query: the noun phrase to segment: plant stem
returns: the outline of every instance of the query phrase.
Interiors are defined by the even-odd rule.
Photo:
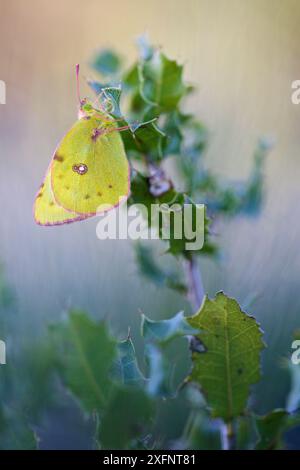
[[[196,258],[193,254],[189,260],[188,258],[187,265],[187,271],[188,287],[189,291],[188,293],[189,299],[194,309],[197,310],[199,309],[202,303],[204,296],[204,289],[200,270]]]
[[[236,438],[233,427],[232,422],[228,422],[230,423],[222,423],[221,425],[221,429],[222,449],[225,450],[234,450],[236,447]]]

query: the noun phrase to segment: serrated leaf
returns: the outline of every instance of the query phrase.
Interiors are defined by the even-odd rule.
[[[85,410],[90,411],[103,409],[107,405],[113,386],[113,382],[109,378],[109,374],[116,356],[116,343],[109,335],[103,322],[98,323],[89,318],[84,312],[78,311],[71,311],[67,322],[55,325],[50,330],[55,343],[58,364],[60,374],[64,383],[69,389],[79,400]]]
[[[136,62],[125,74],[123,78],[122,84],[124,85],[124,89],[127,94],[129,109],[131,117],[141,121],[145,121],[145,117],[148,107],[148,106],[143,99],[140,93],[139,86],[139,76],[138,65]]]
[[[113,368],[113,377],[120,383],[125,385],[129,385],[142,386],[145,382],[145,378],[140,370],[137,359],[134,346],[132,341],[129,337],[126,340],[122,341],[117,344],[117,357],[114,363]]]
[[[151,156],[151,160],[160,160],[163,155],[162,148],[164,139],[166,138],[165,134],[159,129],[155,123],[156,119],[152,119],[147,122],[129,121],[130,131],[122,133],[122,136],[126,151],[133,154],[133,156]]]
[[[167,155],[174,155],[172,154],[180,155],[181,151],[181,146],[183,138],[182,121],[182,115],[177,109],[167,115],[166,121],[163,127],[163,130],[166,135],[166,138],[164,144],[164,154]]]
[[[236,300],[228,297],[222,292],[217,294],[214,300],[205,299],[198,313],[194,316],[187,319],[191,326],[200,329],[201,333],[196,336],[201,342],[205,349],[205,353],[193,352],[192,356],[193,364],[193,369],[189,380],[200,386],[206,397],[208,404],[212,411],[213,417],[219,417],[227,422],[242,414],[246,407],[251,385],[257,382],[260,378],[260,353],[264,346],[262,339],[262,333],[254,318],[242,312]]]
[[[246,415],[238,417],[236,425],[236,448],[240,450],[252,450],[254,445],[257,440],[257,432],[255,422],[255,417],[251,414],[246,414]]]
[[[132,178],[131,183],[131,195],[129,201],[130,204],[141,204],[145,205],[148,211],[148,220],[149,226],[154,226],[151,219],[151,204],[166,204],[170,203],[177,202],[181,195],[175,191],[168,185],[168,189],[164,192],[163,190],[160,196],[152,194],[156,188],[153,183],[152,177],[145,176],[138,172],[135,172]],[[166,184],[169,181],[165,180]],[[182,198],[181,200],[178,202],[182,202]]]
[[[149,246],[146,246],[140,243],[135,245],[136,261],[139,268],[140,273],[147,279],[152,281],[155,285],[160,286],[164,285],[166,277],[163,269],[161,269],[153,255],[152,251]]]
[[[121,64],[121,60],[119,56],[113,50],[105,49],[96,54],[92,62],[92,66],[96,71],[105,76],[114,75],[119,72]]]
[[[159,182],[154,181],[152,177],[146,177],[137,172],[131,182],[131,196],[129,200],[129,204],[142,204],[147,208],[148,214],[148,225],[157,230],[160,238],[166,240],[169,245],[167,252],[173,255],[182,255],[189,259],[191,254],[201,252],[202,248],[206,248],[205,240],[208,236],[208,220],[205,214],[205,208],[203,204],[196,204],[189,198],[185,194],[175,191],[172,187],[168,189],[159,196],[153,195],[157,187],[160,189]],[[160,214],[158,223],[158,217],[151,218],[151,209],[154,204],[159,205]],[[168,180],[163,178],[162,182],[168,185]]]
[[[182,294],[187,294],[187,287],[185,283],[181,277],[178,270],[164,269],[157,263],[153,253],[150,247],[139,243],[135,245],[136,259],[140,274],[149,280],[159,287],[165,286],[178,292]]]
[[[104,100],[106,101],[109,114],[110,114],[114,117],[119,118],[122,116],[120,108],[120,100],[122,92],[121,87],[119,86],[117,87],[111,87],[103,88],[102,93],[103,91]]]
[[[285,432],[292,428],[300,425],[300,415],[293,415],[289,414],[286,410],[282,409],[276,409],[264,416],[256,416],[255,419],[258,435],[259,433],[259,439],[256,445],[255,450],[272,450],[281,449],[284,447],[283,438]]]
[[[155,51],[151,59],[141,64],[139,69],[140,75],[140,86],[141,94],[146,103],[159,108],[159,112],[165,112],[175,109],[179,101],[186,91],[186,88],[183,83],[182,78],[182,66],[177,64],[176,61],[169,60],[166,56],[159,51]]]
[[[192,253],[201,252],[205,241],[207,219],[205,216],[205,206],[202,204],[196,204],[189,198],[185,196],[182,205],[182,233],[181,237],[176,237],[175,226],[171,221],[170,229],[171,227],[168,253],[175,255],[182,255],[189,258]]]
[[[199,331],[191,326],[188,321],[183,312],[179,312],[171,318],[167,320],[153,321],[148,318],[143,314],[142,316],[141,327],[142,336],[148,341],[165,342],[177,336],[194,335]]]
[[[130,67],[130,69],[126,71],[125,75],[124,73],[122,84],[123,82],[125,89],[133,90],[131,89],[137,90],[139,86],[139,76],[138,67],[137,63],[134,63],[134,65]]]
[[[108,113],[112,116],[116,118],[121,118],[122,116],[120,108],[120,102],[122,90],[120,85],[113,86],[105,85],[93,80],[88,80],[89,85],[96,94],[98,98],[99,102]]]
[[[130,441],[134,438],[136,439],[143,436],[145,432],[144,429],[149,423],[153,412],[151,400],[147,396],[142,390],[119,388],[115,392],[113,397],[100,422],[98,437],[101,448],[110,450],[115,449],[125,449],[129,447]]]
[[[151,343],[147,343],[145,346],[145,359],[148,366],[148,370],[146,386],[146,390],[150,397],[165,397],[163,398],[174,396],[174,392],[172,390],[172,385],[173,367],[161,348],[157,344]]]

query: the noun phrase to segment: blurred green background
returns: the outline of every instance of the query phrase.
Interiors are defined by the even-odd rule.
[[[287,373],[281,365],[281,358],[290,354],[292,331],[300,327],[300,299],[298,295],[300,274],[299,232],[300,124],[300,107],[291,103],[291,82],[300,78],[300,67],[298,58],[300,7],[298,0],[170,0],[160,1],[116,0],[110,3],[99,0],[53,0],[0,0],[0,77],[7,85],[7,104],[0,108],[1,168],[0,175],[0,194],[2,205],[0,258],[4,265],[6,282],[13,288],[16,301],[11,308],[1,310],[10,322],[7,362],[23,344],[33,341],[70,306],[82,307],[96,318],[106,318],[113,332],[124,338],[129,325],[139,347],[139,308],[154,319],[165,318],[182,309],[189,312],[190,307],[181,297],[167,290],[158,290],[138,276],[130,241],[99,241],[96,237],[97,219],[55,228],[42,228],[35,225],[32,215],[33,199],[57,143],[76,118],[77,105],[75,93],[74,64],[80,63],[83,77],[93,76],[88,62],[97,48],[110,47],[119,50],[128,66],[135,59],[134,41],[137,35],[147,31],[152,41],[161,45],[169,56],[185,64],[185,77],[200,88],[196,98],[191,99],[186,108],[197,113],[211,131],[207,160],[209,168],[233,180],[247,177],[251,166],[253,149],[259,136],[268,135],[275,139],[275,147],[268,158],[266,168],[266,201],[261,215],[254,219],[239,218],[220,227],[219,240],[224,251],[221,263],[202,260],[201,265],[205,287],[210,296],[220,289],[244,303],[253,293],[258,296],[250,312],[261,322],[268,348],[263,355],[263,379],[256,389],[255,404],[257,410],[264,411],[283,404],[289,386]],[[86,446],[82,436],[68,416],[52,414],[45,446]],[[64,423],[67,431],[57,438],[58,423]],[[15,375],[22,373],[16,368]]]

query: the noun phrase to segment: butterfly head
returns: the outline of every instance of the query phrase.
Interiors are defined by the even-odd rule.
[[[92,102],[86,98],[80,100],[79,110],[78,113],[78,117],[79,119],[83,118],[87,118],[92,116],[96,113],[96,109],[93,106]]]

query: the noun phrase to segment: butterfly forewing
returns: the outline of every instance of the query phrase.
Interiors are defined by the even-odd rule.
[[[79,119],[63,139],[54,156],[50,167],[52,191],[57,204],[67,210],[80,215],[95,215],[118,205],[129,194],[129,166],[120,134],[112,128],[103,130],[101,119],[92,117]]]

